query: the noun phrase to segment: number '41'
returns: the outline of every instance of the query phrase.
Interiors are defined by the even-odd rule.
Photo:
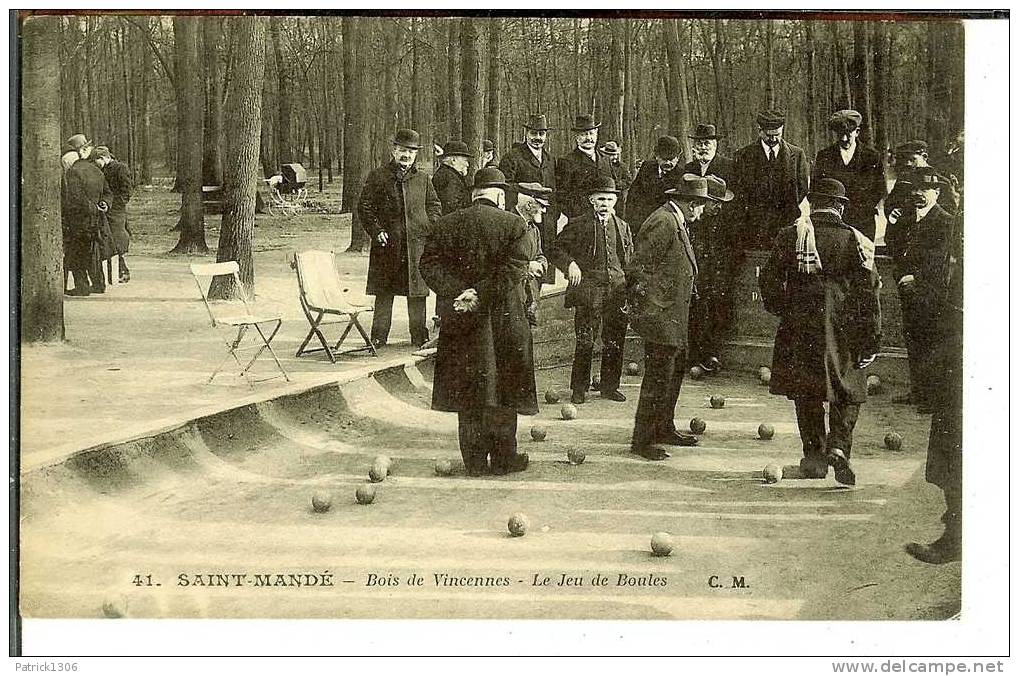
[[[135,575],[132,582],[136,586],[154,586],[151,573],[146,575]]]

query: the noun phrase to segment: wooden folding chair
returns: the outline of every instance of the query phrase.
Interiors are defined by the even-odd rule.
[[[367,298],[354,300],[347,289],[342,287],[332,251],[310,250],[296,253],[292,265],[297,274],[301,307],[310,325],[309,333],[296,352],[296,356],[324,350],[332,363],[336,363],[336,355],[366,350],[377,357],[377,353],[367,333],[359,321],[359,314],[374,311]],[[327,323],[337,323],[345,320],[347,324],[338,341],[331,347],[320,327]],[[340,347],[352,329],[356,329],[364,340],[365,346],[339,352]],[[306,348],[313,337],[317,337],[322,347]]]
[[[289,382],[289,378],[270,343],[279,331],[282,321],[280,316],[258,315],[253,314],[246,298],[239,277],[239,267],[236,260],[212,264],[192,264],[190,268],[215,329],[221,326],[237,327],[238,331],[236,337],[231,341],[226,343],[229,349],[228,353],[212,373],[207,382],[211,383],[227,361],[232,357],[241,369],[240,373],[250,384],[254,383],[247,373],[258,358],[266,351],[271,355],[283,377]],[[232,276],[237,289],[240,289],[240,305],[233,301],[214,301],[209,299],[208,290],[213,278],[223,275]],[[245,337],[252,328],[260,340],[253,341],[254,344],[241,347]],[[237,353],[254,350],[255,354],[246,364],[242,364]]]

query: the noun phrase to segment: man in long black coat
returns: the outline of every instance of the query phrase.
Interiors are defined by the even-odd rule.
[[[526,227],[523,218],[500,209],[507,186],[504,175],[496,168],[483,168],[475,174],[472,206],[440,218],[428,240],[421,261],[421,273],[428,284],[438,295],[455,299],[450,310],[441,319],[433,386],[432,409],[459,413],[459,444],[468,475],[477,476],[488,473],[502,474],[525,470],[529,457],[516,451],[517,414],[532,415],[538,413],[533,364],[532,334],[525,312],[529,257]]]
[[[697,293],[690,311],[690,339],[689,360],[709,373],[721,368],[720,353],[732,325],[734,286],[744,255],[737,239],[735,195],[732,188],[732,160],[717,154],[718,135],[714,124],[698,124],[690,137],[692,141],[693,159],[684,166],[684,172],[703,177],[713,176],[717,181],[708,181],[709,194],[715,199],[706,205],[703,215],[689,228],[698,263]]]
[[[591,381],[591,365],[595,341],[600,332],[603,344],[600,376],[602,397],[614,401],[626,401],[619,389],[627,320],[624,310],[626,303],[626,284],[625,273],[632,251],[632,240],[628,224],[613,212],[618,194],[614,181],[610,176],[601,176],[588,189],[588,212],[570,219],[551,247],[550,258],[569,280],[564,306],[575,309],[575,351],[571,376],[572,403],[583,404]]]
[[[657,140],[653,158],[642,162],[630,187],[626,206],[625,217],[635,235],[646,219],[657,209],[667,202],[666,191],[668,182],[684,173],[682,168],[678,168],[681,149],[679,140],[672,136],[662,136]],[[669,176],[676,171],[676,177]]]
[[[426,318],[426,302],[429,290],[420,274],[418,265],[426,236],[435,220],[440,217],[442,207],[429,177],[415,167],[417,153],[421,146],[419,134],[413,130],[401,128],[394,137],[390,161],[369,173],[359,199],[358,210],[362,226],[371,238],[371,245],[366,294],[375,295],[374,316],[370,338],[377,347],[387,343],[391,326],[393,298],[398,295],[407,297],[411,342],[417,347],[428,341]]]
[[[525,138],[523,142],[513,144],[502,158],[499,167],[505,176],[509,187],[506,194],[506,210],[512,213],[515,209],[519,185],[523,183],[537,184],[555,191],[555,162],[547,150],[548,132],[552,131],[544,114],[530,115],[524,126]],[[560,212],[554,196],[540,224],[541,239],[545,246],[549,246],[555,239]],[[540,281],[544,284],[555,284],[555,268],[550,266]]]
[[[674,418],[686,367],[689,326],[688,317],[698,267],[687,225],[698,220],[710,198],[705,178],[689,174],[674,178],[666,193],[668,201],[652,213],[636,236],[631,266],[626,272],[632,324],[644,340],[645,359],[644,372],[631,443],[631,451],[649,460],[664,460],[671,456],[661,445],[693,446],[697,444],[697,438],[677,431]]]
[[[593,115],[583,114],[576,116],[572,129],[575,135],[575,146],[568,154],[556,160],[555,185],[557,200],[561,210],[570,220],[586,214],[589,210],[588,190],[600,176],[612,177],[613,173],[608,158],[597,152],[598,136],[600,124],[595,123]]]
[[[75,285],[68,295],[83,296],[106,291],[102,262],[107,256],[109,229],[104,218],[114,197],[101,169],[89,156],[78,159],[65,173],[62,188],[61,212],[64,246],[65,266],[72,276]]]
[[[127,203],[130,201],[133,189],[133,182],[130,170],[126,164],[114,158],[106,146],[98,146],[94,152],[97,166],[101,168],[110,188],[112,197],[107,214],[114,250],[118,257],[119,281],[124,284],[130,280],[130,273],[124,257],[129,250],[131,235],[127,215]]]
[[[871,240],[875,238],[877,206],[885,194],[886,184],[881,158],[875,149],[859,144],[859,137],[862,115],[854,110],[840,110],[833,114],[828,123],[829,129],[837,138],[835,143],[816,152],[810,183],[815,184],[823,178],[832,178],[838,180],[845,186],[850,203],[844,215],[844,221],[860,231]]]
[[[843,221],[841,216],[848,202],[843,185],[834,179],[823,179],[810,192],[811,218],[804,218],[782,229],[775,239],[770,257],[761,270],[759,284],[765,308],[780,318],[774,346],[770,392],[793,399],[803,448],[802,470],[807,477],[824,478],[830,463],[838,482],[852,486],[857,479],[850,463],[853,431],[858,418],[860,404],[866,401],[866,368],[872,362],[879,348],[880,334],[879,280],[873,261],[873,244]],[[826,429],[824,402],[829,406]]]
[[[471,190],[467,177],[469,166],[470,152],[466,143],[454,140],[447,143],[444,148],[444,152],[441,158],[441,163],[432,176],[432,184],[442,205],[442,216],[471,205]]]
[[[734,158],[734,174],[731,188],[738,197],[739,216],[738,235],[743,248],[768,248],[777,232],[794,221],[799,216],[808,188],[808,162],[802,149],[784,140],[785,115],[775,111],[765,111],[758,115],[759,139],[738,150]]]

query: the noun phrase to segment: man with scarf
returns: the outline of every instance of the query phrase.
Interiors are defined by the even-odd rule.
[[[850,462],[854,426],[858,418],[860,404],[866,401],[866,369],[873,361],[879,348],[881,325],[878,293],[879,279],[874,264],[874,245],[867,237],[844,222],[842,216],[849,203],[844,186],[838,180],[824,178],[808,194],[811,212],[778,232],[769,259],[760,271],[759,283],[765,309],[781,318],[775,339],[770,392],[793,399],[803,450],[800,469],[807,478],[824,478],[831,464],[837,482],[855,486],[856,476]],[[828,423],[825,419],[825,405],[828,401]]]
[[[358,212],[362,226],[371,238],[371,244],[366,293],[375,296],[374,315],[371,331],[371,341],[377,346],[384,346],[388,341],[392,320],[393,298],[398,295],[407,297],[411,343],[418,347],[429,341],[426,321],[426,302],[429,290],[421,276],[418,267],[424,241],[433,223],[441,216],[442,205],[428,176],[416,168],[415,163],[421,144],[419,133],[411,129],[399,129],[392,142],[391,158],[387,163],[368,174],[358,202]]]
[[[569,284],[565,298],[565,306],[575,308],[575,330],[576,344],[571,377],[572,403],[585,404],[587,391],[591,383],[591,368],[594,345],[599,331],[602,339],[601,392],[603,399],[620,402],[627,399],[619,389],[624,344],[627,325],[625,287],[625,271],[632,251],[632,241],[628,224],[614,213],[618,192],[611,176],[599,176],[587,190],[588,212],[570,219],[551,247],[550,254],[552,261],[566,276]]]

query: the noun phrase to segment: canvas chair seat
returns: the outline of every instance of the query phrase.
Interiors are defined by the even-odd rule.
[[[301,306],[310,326],[308,334],[296,352],[296,356],[322,351],[326,353],[332,363],[336,363],[336,355],[367,350],[373,356],[378,356],[375,348],[359,320],[359,314],[373,311],[372,303],[367,297],[354,294],[342,285],[332,252],[319,250],[296,252],[292,266],[297,274]],[[345,322],[346,326],[335,345],[330,345],[320,328],[325,324]],[[340,353],[340,348],[352,329],[356,329],[364,341],[364,347],[350,348]],[[317,338],[322,347],[306,348],[313,337]]]
[[[280,315],[254,314],[245,296],[239,277],[239,267],[236,260],[211,264],[191,264],[190,269],[198,287],[214,328],[222,326],[237,327],[237,333],[232,341],[227,342],[228,352],[207,381],[211,383],[229,359],[233,358],[241,369],[240,374],[252,385],[249,371],[259,357],[267,351],[272,357],[279,371],[288,382],[289,377],[270,344],[281,327],[282,321]],[[220,276],[232,276],[236,289],[240,289],[240,302],[211,300],[207,293],[214,279]],[[237,354],[248,351],[256,352],[246,364],[242,364]],[[252,335],[251,344],[245,345],[244,340],[247,335]]]

